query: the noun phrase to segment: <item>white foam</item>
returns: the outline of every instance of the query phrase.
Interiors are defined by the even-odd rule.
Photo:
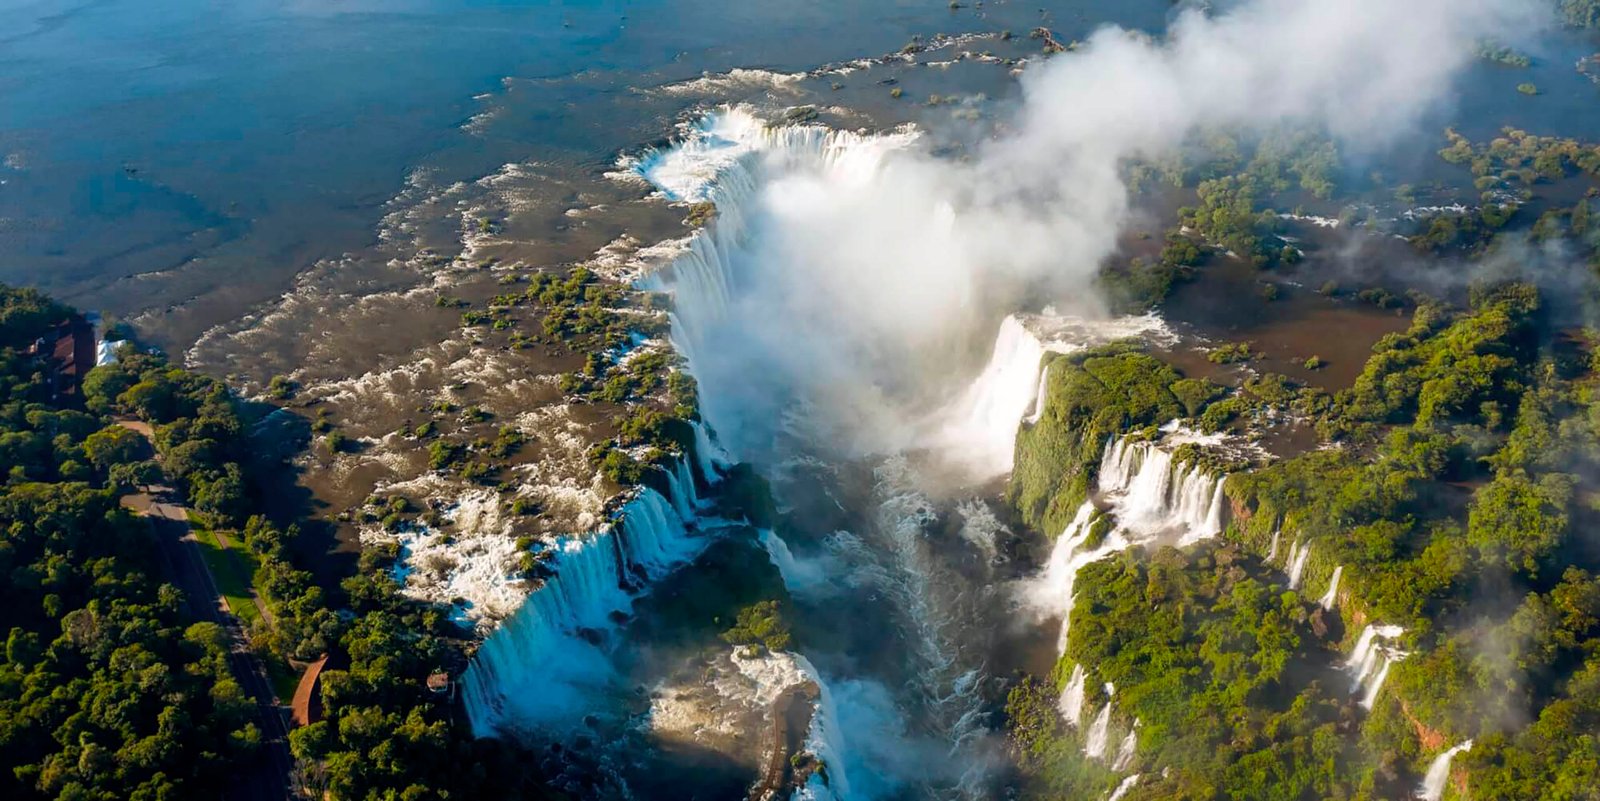
[[[1415,797],[1424,801],[1440,801],[1449,777],[1451,762],[1457,754],[1471,750],[1474,741],[1468,740],[1439,754],[1431,763],[1421,784],[1415,792]]]
[[[1085,691],[1086,672],[1081,664],[1075,664],[1069,681],[1058,699],[1058,709],[1066,723],[1074,728],[1081,726]]]
[[[1115,772],[1121,772],[1130,767],[1136,754],[1137,744],[1137,729],[1140,721],[1135,720],[1134,725],[1129,730],[1120,745],[1115,759],[1111,767]]]
[[[1352,676],[1351,694],[1360,694],[1362,707],[1370,711],[1377,698],[1392,663],[1404,660],[1409,655],[1392,644],[1405,632],[1400,626],[1368,624],[1361,632],[1349,658],[1345,661],[1345,668]]]
[[[1108,732],[1112,703],[1108,700],[1089,728],[1086,737],[1084,751],[1085,755],[1091,759],[1099,760],[1105,757],[1108,744]]]
[[[503,728],[570,725],[590,706],[589,694],[607,685],[612,675],[609,661],[595,637],[583,636],[583,631],[610,631],[614,615],[631,610],[634,593],[698,554],[710,540],[704,535],[690,532],[675,503],[649,488],[640,488],[634,499],[624,505],[616,522],[594,534],[560,539],[552,545],[546,563],[552,574],[481,644],[462,680],[466,710],[476,733],[489,737]]]
[[[1019,423],[1036,424],[1042,417],[1048,396],[1048,373],[1041,365],[1046,353],[1070,353],[1120,339],[1139,338],[1162,342],[1171,333],[1160,318],[1152,314],[1109,319],[1099,319],[1047,313],[1037,315],[1009,314],[1001,323],[990,357],[982,372],[971,382],[952,405],[935,416],[932,439],[936,445],[957,454],[982,477],[1004,474],[1012,469]]]
[[[1122,780],[1108,798],[1107,801],[1120,801],[1136,784],[1139,779],[1141,774],[1134,773],[1130,775]]]
[[[1215,536],[1222,531],[1225,476],[1215,476],[1196,466],[1175,464],[1170,453],[1155,443],[1116,438],[1108,441],[1100,464],[1098,490],[1116,523],[1101,541],[1090,548],[1089,540],[1096,529],[1107,526],[1093,500],[1085,501],[1065,530],[1057,538],[1043,573],[1023,585],[1023,602],[1043,616],[1062,618],[1057,652],[1065,653],[1074,601],[1076,576],[1083,567],[1134,546],[1176,536],[1180,545],[1189,545]]]
[[[1337,595],[1340,579],[1342,575],[1343,565],[1338,565],[1335,569],[1331,576],[1328,588],[1326,592],[1318,602],[1325,610],[1332,610],[1337,602]]]

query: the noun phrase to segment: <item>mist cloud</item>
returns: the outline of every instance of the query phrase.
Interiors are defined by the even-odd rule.
[[[1325,129],[1351,151],[1378,151],[1413,133],[1424,114],[1451,100],[1453,83],[1473,57],[1477,40],[1519,41],[1534,34],[1545,20],[1529,0],[1252,0],[1210,15],[1182,11],[1161,40],[1113,27],[1102,29],[1078,49],[1029,68],[1022,80],[1023,99],[1002,136],[984,143],[964,162],[935,158],[914,142],[841,140],[809,149],[775,136],[751,168],[752,184],[731,210],[745,230],[719,254],[743,283],[736,297],[711,319],[691,320],[701,341],[689,347],[715,422],[746,456],[770,441],[796,397],[811,402],[807,422],[825,427],[827,438],[861,452],[878,452],[926,443],[929,408],[973,372],[972,357],[991,342],[997,317],[1027,299],[1054,301],[1093,315],[1103,308],[1089,286],[1131,218],[1128,191],[1122,176],[1128,160],[1169,158],[1202,130],[1263,131],[1287,124]],[[679,289],[680,316],[692,316],[698,306]]]

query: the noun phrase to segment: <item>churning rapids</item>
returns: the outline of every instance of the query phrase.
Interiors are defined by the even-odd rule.
[[[826,768],[809,773],[796,799],[997,798],[1005,780],[1000,683],[989,672],[1019,636],[1048,644],[1056,620],[1063,648],[1077,570],[1125,548],[1159,541],[1187,544],[1219,534],[1223,525],[1222,477],[1176,462],[1160,442],[1117,439],[1106,444],[1098,488],[1040,570],[1007,564],[1000,542],[1008,534],[985,500],[1010,470],[1018,426],[1037,424],[1048,400],[1048,357],[1129,337],[1171,340],[1161,319],[1033,312],[949,320],[948,332],[905,349],[862,347],[832,319],[832,292],[859,286],[822,265],[778,258],[786,242],[827,235],[825,207],[882,180],[902,150],[916,146],[916,133],[856,134],[813,125],[771,126],[742,108],[710,114],[676,144],[623,165],[673,201],[715,203],[717,219],[689,238],[669,265],[639,280],[644,288],[671,294],[672,339],[699,384],[703,419],[694,450],[667,478],[665,493],[642,488],[603,530],[557,543],[549,578],[484,643],[465,679],[467,708],[478,733],[577,731],[599,705],[623,699],[611,655],[624,647],[619,626],[639,594],[698,555],[730,522],[710,518],[696,491],[716,484],[733,461],[749,461],[771,479],[783,525],[757,534],[793,598],[805,638],[801,653],[731,660],[761,703],[805,685],[811,715],[801,751]],[[1133,767],[1136,722],[1114,721],[1109,685],[1087,734],[1086,753],[1121,772]],[[1062,697],[1062,714],[1076,726],[1087,703],[1080,669]],[[949,206],[934,204],[917,224],[935,232],[952,224]],[[926,380],[962,371],[963,353],[971,381]]]
[[[593,721],[597,705],[626,703],[613,661],[628,646],[620,629],[636,598],[739,524],[713,518],[698,493],[719,483],[733,462],[750,462],[771,481],[781,523],[756,534],[794,601],[801,653],[733,654],[710,684],[775,717],[796,698],[808,707],[802,741],[788,746],[818,768],[800,776],[794,799],[995,799],[1007,783],[998,670],[1015,666],[1019,639],[1065,652],[1076,576],[1085,565],[1141,545],[1189,545],[1220,535],[1226,524],[1223,476],[1173,458],[1174,447],[1195,436],[1173,424],[1151,436],[1114,438],[1105,444],[1095,488],[1040,567],[1008,563],[1010,535],[987,504],[1012,466],[1018,427],[1038,424],[1048,403],[1051,356],[1131,337],[1170,342],[1172,335],[1157,316],[1108,318],[1087,307],[1065,315],[1052,308],[989,317],[971,308],[904,342],[874,340],[870,321],[846,321],[852,293],[877,291],[858,267],[791,255],[829,237],[835,206],[860,207],[899,168],[898,155],[918,146],[914,130],[851,134],[816,125],[769,125],[744,108],[725,108],[688,127],[677,144],[624,161],[622,175],[646,181],[670,201],[714,203],[716,219],[684,241],[670,264],[639,279],[642,288],[670,294],[672,342],[699,384],[702,418],[694,448],[664,480],[665,491],[639,489],[605,529],[557,543],[549,577],[483,645],[466,677],[466,705],[478,733],[577,731]],[[1086,756],[1123,775],[1119,796],[1138,780],[1137,726],[1117,710],[1113,685],[1090,689],[1081,664],[1063,689],[1059,705],[1064,721],[1080,730]],[[1370,626],[1348,661],[1354,688],[1370,707],[1390,664],[1405,655],[1388,644],[1399,631]],[[935,201],[903,211],[935,243],[956,223],[951,205]],[[1295,543],[1283,565],[1295,585],[1311,547]],[[614,770],[620,797],[629,797],[626,768]],[[658,703],[645,717],[686,717]],[[1331,607],[1338,591],[1336,574],[1323,601]],[[706,725],[681,727],[699,737]]]
[[[758,656],[736,651],[705,672],[712,695],[738,696],[747,713],[804,727],[786,747],[813,770],[790,776],[793,797],[807,799],[1000,798],[1010,777],[1004,752],[1001,672],[1018,666],[1018,651],[1064,654],[1077,574],[1087,565],[1139,546],[1194,544],[1221,534],[1226,524],[1225,476],[1174,458],[1176,447],[1200,436],[1179,427],[1106,441],[1090,495],[1040,566],[1011,561],[1016,541],[989,506],[1012,465],[1017,432],[1042,420],[1048,401],[1053,356],[1129,337],[1171,344],[1173,336],[1156,316],[1115,318],[1044,310],[957,315],[940,335],[914,342],[864,343],[830,316],[839,292],[862,288],[832,265],[784,257],[786,243],[827,237],[825,207],[888,179],[901,153],[918,146],[914,130],[869,135],[806,125],[769,125],[743,108],[725,108],[688,127],[677,144],[624,161],[623,175],[647,181],[671,202],[713,202],[716,219],[684,241],[667,265],[638,279],[643,288],[670,294],[672,341],[699,384],[702,416],[692,450],[652,489],[638,489],[602,530],[553,544],[547,580],[485,641],[465,679],[467,708],[479,734],[576,732],[592,726],[598,710],[638,701],[617,668],[617,655],[637,646],[622,631],[637,598],[742,524],[715,518],[700,496],[740,461],[770,478],[781,517],[775,529],[754,531],[794,602],[800,652]],[[1140,773],[1135,720],[1118,709],[1113,685],[1092,686],[1093,666],[1077,665],[1058,699],[1062,720],[1079,731],[1085,756],[1122,775],[1121,792],[1131,791]],[[1358,638],[1347,664],[1354,694],[1370,709],[1391,663],[1403,658],[1393,627],[1372,626]],[[711,726],[671,697],[632,717],[634,729],[710,737]],[[600,768],[626,798],[634,742],[613,748]],[[1311,546],[1296,541],[1281,558],[1276,537],[1268,562],[1281,561],[1289,586],[1299,584]],[[948,204],[909,209],[931,232],[953,224]],[[1330,609],[1337,600],[1337,569],[1321,600]],[[796,700],[807,709],[798,725],[789,711]],[[760,759],[773,764],[770,741]]]

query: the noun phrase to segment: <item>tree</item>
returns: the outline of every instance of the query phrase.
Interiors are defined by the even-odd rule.
[[[221,473],[213,478],[198,477],[194,480],[190,497],[191,502],[196,511],[202,514],[211,525],[219,527],[235,526],[241,521],[248,510],[248,505],[241,471],[238,464],[230,462],[225,464]]]
[[[1572,496],[1575,477],[1563,474],[1551,474],[1536,482],[1521,474],[1499,476],[1475,493],[1469,516],[1467,539],[1485,558],[1502,562],[1512,570],[1532,577],[1537,575],[1541,567],[1564,541],[1568,524],[1568,506]]]
[[[793,641],[789,625],[783,616],[781,606],[777,600],[765,600],[744,608],[738,611],[735,625],[721,634],[722,639],[733,645],[761,646],[770,651],[783,651],[788,649]]]
[[[109,472],[114,465],[137,461],[146,446],[142,436],[120,425],[112,425],[90,435],[83,442],[83,450],[95,468],[103,473]]]

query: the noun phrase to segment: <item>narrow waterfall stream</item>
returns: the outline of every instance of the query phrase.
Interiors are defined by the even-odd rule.
[[[1451,763],[1455,756],[1471,750],[1474,741],[1468,740],[1441,753],[1431,762],[1422,782],[1414,796],[1423,801],[1440,801],[1449,778]]]

